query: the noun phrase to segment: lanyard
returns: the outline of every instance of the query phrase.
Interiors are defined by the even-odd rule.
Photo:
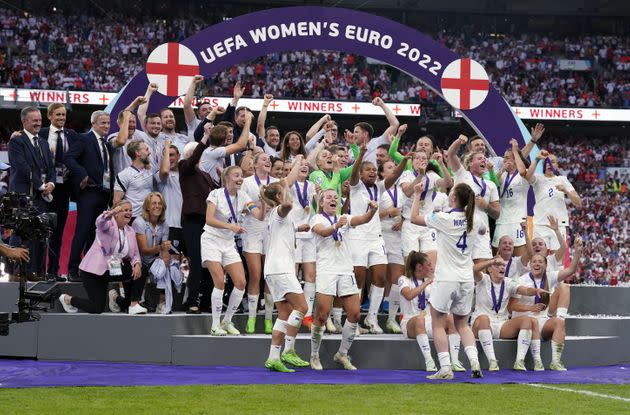
[[[118,230],[119,247],[118,252],[119,254],[124,250],[125,244],[127,240],[125,231],[123,228],[122,233],[122,237],[121,235],[121,231],[119,228]]]
[[[544,159],[543,166],[543,174],[546,170],[547,166],[548,165],[551,169],[555,176],[559,175],[559,173],[558,171],[553,164],[553,163],[549,157],[547,157]]]
[[[255,173],[254,178],[255,176],[255,180],[259,188],[260,188],[261,184],[261,182],[257,175]],[[269,185],[270,183],[270,178],[268,174],[266,181],[266,185]]]
[[[518,171],[515,171],[513,175],[511,177],[508,172],[502,189],[500,197],[502,198],[506,193],[511,183],[518,173]]]
[[[507,264],[506,267],[504,274],[504,277],[509,277],[509,271],[512,264],[513,257],[510,257],[510,259]]]
[[[420,196],[420,199],[423,200],[425,199],[429,189],[429,179],[428,175],[425,175],[425,184],[424,189]]]
[[[392,201],[395,208],[399,207],[397,206],[398,198],[397,186],[394,186],[394,190],[393,194],[389,189],[387,189],[387,193],[388,193]]]
[[[327,219],[330,224],[330,225],[334,227],[338,220],[337,215],[334,216],[334,221],[324,212],[322,212],[323,217]],[[335,229],[332,235],[334,240],[338,242],[342,240],[342,235],[339,234],[337,229]]]
[[[303,185],[303,189],[301,192],[297,181],[294,184],[296,192],[300,204],[304,209],[307,205],[308,203],[308,182],[309,181],[305,180]]]
[[[426,295],[424,289],[418,296],[418,306],[420,310],[425,310],[426,306]],[[419,286],[417,279],[414,276],[412,279],[416,288]]]
[[[529,275],[530,279],[531,279],[535,289],[540,287],[537,287],[535,279],[532,273],[530,271]],[[546,272],[544,272],[541,279],[540,288],[544,287],[546,276]],[[539,295],[535,295],[535,304],[541,303],[541,298]]]
[[[493,282],[490,279],[491,290],[491,294],[493,305],[492,309],[497,313],[498,313],[501,308],[501,306],[504,294],[505,286],[505,280],[502,281],[498,301],[496,295]]]
[[[369,195],[369,199],[372,201],[374,201],[378,202],[378,187],[375,183],[375,185],[373,185],[374,194],[373,194],[371,189],[368,185],[364,183],[364,185]]]
[[[228,221],[228,223],[237,223],[237,218],[236,213],[238,210],[238,192],[236,196],[234,205],[236,205],[236,210],[233,205],[228,191],[227,188],[224,188],[224,194],[228,204],[230,210],[231,216],[231,217]]]
[[[482,176],[481,179],[481,184],[480,184],[475,175],[471,173],[471,175],[475,184],[479,187],[481,188],[480,196],[483,197],[485,197],[486,191],[486,183]]]

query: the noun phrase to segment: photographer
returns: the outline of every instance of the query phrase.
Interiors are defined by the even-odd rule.
[[[134,230],[129,224],[132,214],[131,202],[122,199],[112,210],[103,212],[96,220],[96,238],[79,266],[84,287],[88,295],[88,299],[73,297],[64,293],[58,298],[67,313],[76,313],[79,308],[89,313],[99,314],[104,310],[107,291],[109,282],[123,281],[131,303],[128,314],[144,314],[147,310],[138,303],[144,287],[145,279],[142,274],[141,261]],[[116,303],[124,309],[127,305],[124,298],[119,297]]]

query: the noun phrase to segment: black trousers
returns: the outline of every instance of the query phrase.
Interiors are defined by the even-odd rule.
[[[58,275],[59,269],[60,254],[61,250],[63,235],[68,215],[70,197],[71,189],[70,184],[58,183],[53,191],[53,201],[48,204],[47,211],[52,213],[56,213],[57,217],[57,224],[56,228],[51,236],[49,243],[47,273],[50,275]]]
[[[198,306],[200,289],[203,288],[204,297],[209,300],[213,285],[208,271],[201,264],[201,253],[200,240],[205,222],[205,215],[182,215],[182,227],[186,250],[186,255],[189,260],[189,267],[190,271],[187,280],[188,295],[187,306]]]
[[[83,284],[89,299],[80,298],[75,296],[71,298],[71,305],[72,305],[88,313],[99,314],[104,311],[107,297],[108,286],[110,282],[118,282],[122,281],[125,289],[125,299],[119,296],[116,303],[123,309],[128,308],[131,301],[140,301],[146,280],[146,276],[142,276],[136,280],[132,280],[131,275],[111,276],[106,272],[102,275],[93,274],[85,271],[80,272],[83,282]]]
[[[92,245],[95,237],[95,222],[97,217],[107,208],[109,201],[110,193],[99,188],[86,188],[80,193],[77,203],[77,219],[75,235],[72,242],[68,268],[69,275],[77,275],[82,253]]]

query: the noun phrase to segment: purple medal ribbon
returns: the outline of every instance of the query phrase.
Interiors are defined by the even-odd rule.
[[[426,295],[424,289],[418,296],[418,306],[420,310],[425,310],[426,306]],[[413,281],[416,288],[419,286],[417,279],[413,276]]]
[[[475,175],[471,173],[471,175],[475,184],[482,189],[481,190],[480,196],[483,197],[485,196],[486,192],[486,183],[482,176],[481,179],[481,185],[478,181]]]
[[[388,193],[392,201],[395,208],[397,208],[398,197],[397,186],[394,186],[394,191],[392,195],[392,192],[388,189],[387,188],[387,193]]]
[[[534,286],[534,288],[539,288],[536,284],[535,279],[532,273],[530,271],[529,275],[530,279],[531,279]],[[540,286],[541,288],[544,287],[546,276],[546,272],[544,272],[542,277]],[[535,304],[541,303],[541,297],[538,295],[536,295],[535,298]]]
[[[323,217],[327,219],[329,221],[330,225],[334,227],[338,220],[337,215],[334,216],[334,221],[324,212],[322,212]],[[332,235],[334,240],[337,241],[341,241],[343,237],[339,234],[337,229],[335,229]]]
[[[432,201],[434,201],[436,197],[437,193],[434,189],[432,196]]]
[[[305,181],[303,186],[303,190],[301,193],[297,180],[294,185],[296,190],[296,192],[300,205],[304,208],[307,206],[308,202],[308,181]]]
[[[518,173],[518,171],[515,171],[513,175],[511,177],[508,172],[500,195],[500,198],[502,198],[508,190],[509,186]]]
[[[425,199],[429,189],[428,190],[429,184],[429,179],[428,175],[425,175],[425,184],[424,189],[420,196],[420,199],[423,200]]]
[[[551,169],[554,175],[559,175],[559,173],[558,171],[553,164],[552,159],[551,161],[550,157],[546,157],[544,160],[543,165],[543,175],[546,170],[546,169],[548,165]]]
[[[504,277],[509,277],[509,271],[512,263],[513,257],[510,257],[510,259],[507,264],[504,273]]]
[[[228,221],[228,223],[237,223],[237,220],[236,213],[238,210],[238,192],[237,194],[235,203],[236,205],[236,210],[235,210],[233,205],[229,194],[227,188],[224,188],[224,193],[231,213],[231,217]]]
[[[257,175],[255,173],[254,178],[255,176],[255,180],[259,188],[260,188],[261,184],[261,182]],[[266,185],[269,185],[270,183],[270,178],[271,177],[267,176],[266,183]]]
[[[453,208],[455,209],[451,209],[448,213],[457,212],[464,212],[464,210],[460,208]]]
[[[498,313],[501,308],[501,306],[504,294],[505,286],[505,280],[503,280],[501,284],[501,285],[498,302],[497,299],[496,294],[495,292],[494,285],[491,280],[490,282],[491,286],[491,294],[493,305],[492,309],[497,313]]]
[[[374,186],[373,184],[374,194],[372,192],[369,186],[364,183],[364,185],[369,195],[369,199],[372,201],[374,201],[378,202],[378,188],[376,184]]]

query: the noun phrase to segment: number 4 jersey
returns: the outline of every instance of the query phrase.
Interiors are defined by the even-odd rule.
[[[459,209],[454,209],[449,212],[438,212],[426,217],[425,220],[427,226],[434,229],[438,232],[437,241],[437,249],[438,253],[435,271],[435,281],[468,282],[474,282],[473,273],[472,247],[475,242],[473,236],[467,233],[467,224],[465,213]]]

